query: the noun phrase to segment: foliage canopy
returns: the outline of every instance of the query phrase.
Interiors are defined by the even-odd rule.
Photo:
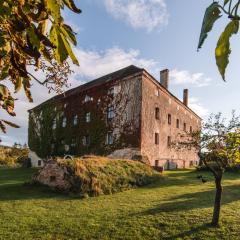
[[[79,65],[78,61],[72,50],[72,46],[77,44],[75,33],[70,26],[65,23],[61,13],[64,8],[68,8],[75,13],[80,13],[81,11],[75,4],[73,0],[5,0],[0,1],[0,108],[6,110],[10,115],[15,116],[14,109],[14,99],[9,86],[13,83],[15,94],[23,88],[29,101],[33,101],[30,89],[32,84],[32,79],[48,87],[49,91],[53,90],[60,92],[62,87],[67,85],[67,78],[71,71],[67,60],[69,56],[74,64]],[[5,123],[13,127],[18,127],[16,124],[0,119],[0,130],[6,131]],[[40,79],[36,76],[39,71],[44,79]]]
[[[229,20],[224,30],[220,36],[215,50],[215,57],[217,66],[220,73],[224,81],[225,79],[225,73],[227,66],[229,62],[229,56],[231,52],[230,44],[230,40],[233,35],[238,33],[239,29],[239,22],[240,18],[239,11],[240,0],[224,0],[220,1],[213,1],[210,5],[206,10],[203,20],[202,27],[199,39],[198,50],[201,48],[204,42],[207,37],[209,32],[211,32],[214,25],[216,21],[224,15],[228,15],[227,16]]]

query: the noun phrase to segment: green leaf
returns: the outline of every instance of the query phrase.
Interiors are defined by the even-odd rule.
[[[6,43],[3,35],[2,36],[2,32],[0,32],[1,33],[0,38],[0,48],[4,47]]]
[[[33,47],[34,48],[36,47],[38,50],[40,46],[40,39],[39,39],[37,34],[36,33],[36,29],[34,28],[36,28],[32,23],[31,28],[30,26],[27,30],[27,34],[29,38],[29,40]]]
[[[7,87],[4,85],[0,84],[0,94],[3,98],[7,98],[9,96],[9,92]]]
[[[22,78],[21,77],[17,77],[16,80],[15,84],[14,85],[15,89],[15,93],[17,93],[22,87]]]
[[[66,60],[68,56],[68,52],[63,41],[61,34],[60,34],[58,26],[55,24],[53,24],[51,29],[50,32],[50,39],[52,43],[53,43],[55,47],[54,51],[54,55],[57,62],[61,64],[62,63]]]
[[[235,20],[232,20],[226,27],[219,39],[215,51],[216,62],[220,73],[224,81],[225,79],[225,71],[227,66],[229,62],[229,56],[231,52],[230,45],[230,39],[232,35],[237,33],[239,29],[239,21]]]
[[[30,78],[23,78],[22,81],[23,86],[25,93],[25,94],[27,97],[29,101],[29,102],[33,102],[32,96],[30,90],[31,85],[30,84]]]
[[[3,80],[9,76],[9,65],[6,65],[2,70],[0,76],[0,80]]]
[[[75,34],[70,26],[66,25],[67,24],[62,24],[61,27],[61,31],[64,36],[70,40],[70,42],[76,46],[77,44],[77,43],[76,39]]]
[[[71,58],[73,63],[79,66],[79,63],[71,48],[71,47],[67,41],[62,34],[61,34],[63,42],[68,53]]]
[[[219,14],[222,12],[219,10],[219,6],[217,2],[213,2],[206,10],[203,20],[202,27],[199,39],[198,47],[198,51],[201,48],[204,42],[207,37],[208,33],[212,30],[214,23],[223,15]]]
[[[64,4],[71,10],[76,13],[81,13],[81,10],[78,8],[76,6],[73,0],[63,0]]]
[[[61,21],[60,5],[58,2],[59,1],[53,0],[48,0],[46,1],[47,5],[46,6],[49,11],[53,17],[54,19],[54,21],[59,22]]]

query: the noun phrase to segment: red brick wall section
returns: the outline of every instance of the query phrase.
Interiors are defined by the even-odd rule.
[[[198,155],[194,149],[178,151],[175,149],[168,146],[168,137],[171,137],[171,141],[175,141],[179,133],[183,131],[184,123],[186,123],[186,128],[189,132],[192,125],[192,130],[195,131],[200,128],[201,123],[201,119],[167,92],[164,88],[156,84],[151,80],[151,76],[144,74],[142,81],[142,94],[143,98],[142,103],[142,112],[141,143],[141,149],[142,155],[148,156],[152,166],[157,164],[166,168],[180,168],[189,167],[198,161]],[[159,120],[155,119],[155,108],[160,108],[160,116]],[[159,133],[159,145],[155,144],[155,133]],[[168,114],[171,114],[171,124],[168,123]],[[179,129],[177,128],[176,123],[177,119],[179,119]],[[157,91],[159,91],[159,96],[157,96]]]

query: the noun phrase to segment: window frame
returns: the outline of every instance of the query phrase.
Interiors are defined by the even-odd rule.
[[[115,117],[114,106],[108,106],[107,109],[107,121],[113,121],[111,120]]]
[[[172,115],[170,114],[168,114],[168,125],[171,125],[172,121]]]
[[[160,120],[160,108],[159,107],[155,107],[155,118],[156,120]]]
[[[91,122],[91,112],[86,112],[85,115],[85,122],[87,123]]]
[[[155,132],[154,137],[154,139],[155,145],[159,145],[160,140],[159,139],[159,133]]]
[[[180,126],[180,121],[177,117],[176,122],[176,128],[178,128],[179,130]]]
[[[107,142],[106,140],[107,145],[112,145],[114,142],[114,137],[113,132],[108,132],[107,135]]]
[[[171,136],[168,136],[167,139],[167,145],[170,149],[172,143]]]
[[[73,124],[75,127],[78,123],[78,115],[76,115],[78,114],[74,115],[73,120]]]
[[[62,126],[64,129],[67,125],[67,119],[65,115],[62,119]]]

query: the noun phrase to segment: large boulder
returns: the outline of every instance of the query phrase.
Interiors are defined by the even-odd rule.
[[[68,174],[69,176],[67,167],[61,166],[58,161],[51,160],[53,161],[47,161],[43,168],[40,169],[36,175],[34,175],[32,180],[34,183],[38,183],[49,186],[50,187],[59,190],[63,191],[67,191],[70,189],[71,185],[69,179],[65,178]]]

